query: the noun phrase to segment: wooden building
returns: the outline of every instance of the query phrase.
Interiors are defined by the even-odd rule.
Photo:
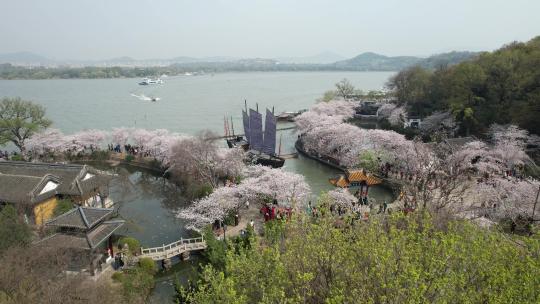
[[[113,208],[82,207],[77,207],[46,222],[46,226],[50,228],[57,229],[55,233],[37,243],[37,245],[69,249],[72,254],[71,269],[78,271],[85,270],[89,272],[93,275],[95,271],[101,269],[101,265],[114,256],[112,237],[113,233],[122,226],[125,222],[124,220],[109,220],[113,215]]]
[[[27,222],[31,222],[41,226],[46,220],[52,216],[57,203],[56,194],[56,189],[60,183],[58,177],[48,174],[42,177],[26,176],[22,175],[0,174],[0,202],[12,204],[25,215]]]
[[[109,198],[109,183],[113,176],[85,165],[71,164],[57,164],[8,161],[0,161],[0,203],[13,205],[23,213],[28,223],[40,225],[52,217],[55,208],[59,199],[69,199],[79,206],[92,207],[112,207],[112,202]]]

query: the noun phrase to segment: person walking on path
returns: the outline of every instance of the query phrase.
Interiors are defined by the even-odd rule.
[[[254,230],[255,230],[254,223],[253,219],[251,219],[249,225],[250,223],[250,227]]]
[[[250,206],[249,200],[246,200],[245,205],[247,210],[248,208],[249,210],[249,204]]]

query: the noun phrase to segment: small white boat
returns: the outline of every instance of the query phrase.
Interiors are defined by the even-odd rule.
[[[144,78],[140,83],[139,81],[139,85],[150,85],[159,84],[163,84],[163,80],[160,78],[153,79],[151,78]]]

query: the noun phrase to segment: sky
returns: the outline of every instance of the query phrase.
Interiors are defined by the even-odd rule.
[[[349,58],[368,51],[391,56],[402,55],[424,56],[454,50],[489,51],[511,41],[526,41],[540,34],[540,0],[381,0],[375,1],[353,0],[111,0],[0,0],[0,53],[24,51],[33,52],[57,60],[75,59],[84,60],[95,60],[125,56],[141,59],[155,58],[225,56],[252,58],[256,57],[271,58],[289,56],[310,56],[327,50]]]

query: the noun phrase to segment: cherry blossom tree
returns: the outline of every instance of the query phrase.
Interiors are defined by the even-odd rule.
[[[185,178],[194,179],[200,183],[205,183],[209,185],[213,188],[219,187],[220,172],[222,169],[219,164],[219,160],[218,149],[213,139],[214,136],[211,133],[205,132],[196,137],[190,137],[178,142],[172,146],[169,171],[175,176],[184,182],[188,182]]]
[[[246,156],[244,151],[241,149],[236,149],[218,148],[216,152],[216,164],[217,166],[216,171],[220,176],[227,177],[234,177],[234,178],[242,176],[242,172],[246,166],[244,161]]]
[[[340,188],[335,188],[337,189],[332,190],[327,193],[329,197],[332,201],[332,203],[343,208],[348,209],[352,209],[353,206],[358,200],[355,196],[350,193],[348,189]]]
[[[336,100],[331,102],[323,103],[318,103],[311,107],[309,111],[313,112],[320,115],[329,116],[336,116],[341,117],[345,119],[353,117],[355,112],[354,108],[356,104],[351,102],[345,101]]]
[[[133,132],[133,129],[124,127],[119,127],[121,128],[113,128],[111,133],[111,137],[113,144],[117,144],[121,146],[122,147],[127,144],[128,141],[132,132]]]
[[[404,106],[400,107],[398,107],[393,110],[392,111],[389,116],[388,119],[391,125],[396,126],[402,126],[403,124],[407,119],[407,112]]]
[[[488,182],[479,183],[475,193],[475,201],[481,206],[483,211],[489,216],[495,219],[510,219],[515,222],[519,217],[524,218],[531,218],[537,193],[540,188],[540,181],[533,179],[521,179],[510,177],[503,178],[499,177],[493,179]]]
[[[308,111],[303,113],[295,118],[295,122],[297,126],[297,129],[300,134],[303,134],[317,127],[321,127],[326,126],[338,124],[342,123],[344,117],[340,116],[328,116],[319,114],[311,111]]]
[[[530,159],[525,152],[525,148],[528,140],[529,139],[528,132],[513,125],[506,126],[502,126],[494,124],[490,128],[489,134],[494,144],[493,155],[504,163],[507,169],[513,169],[514,167],[523,165],[530,160]]]
[[[392,103],[385,103],[381,105],[377,111],[377,115],[378,117],[387,118],[390,116],[394,109],[398,106]]]
[[[148,144],[150,143],[154,136],[154,132],[144,129],[134,129],[131,134],[131,138],[136,146],[143,148]]]
[[[280,169],[273,169],[268,167],[257,165],[259,166],[247,166],[245,173],[246,177],[242,182],[238,188],[243,197],[253,200],[257,200],[262,195],[277,200],[278,204],[288,207],[297,208],[302,208],[310,194],[310,188],[302,175],[297,174]]]
[[[145,146],[141,146],[140,149],[148,153],[155,158],[160,161],[163,165],[168,166],[170,165],[173,154],[173,147],[177,145],[181,145],[184,141],[188,141],[194,138],[191,136],[175,133],[171,133],[167,130],[163,129],[158,129],[150,132],[153,135],[150,141]]]
[[[41,155],[48,153],[62,153],[66,151],[68,144],[67,138],[60,130],[56,129],[46,129],[42,131],[33,135],[27,142],[28,152],[32,154],[34,158],[37,158]]]
[[[431,115],[423,119],[421,124],[419,128],[422,133],[427,135],[431,135],[439,133],[442,133],[446,136],[453,136],[457,129],[457,125],[453,115],[449,112],[436,112]]]
[[[440,143],[435,145],[429,146],[421,142],[414,142],[412,149],[403,155],[405,159],[400,169],[404,174],[402,191],[406,194],[405,199],[409,205],[424,209],[437,214],[444,212],[452,214],[462,211],[465,206],[463,202],[467,195],[473,184],[469,179],[469,171],[466,162],[466,154],[458,154],[453,147],[445,143]]]
[[[221,187],[216,189],[208,196],[195,202],[187,208],[179,211],[176,215],[180,218],[186,219],[189,223],[186,227],[192,229],[200,229],[216,220],[222,221],[231,211],[236,210],[247,200],[251,202],[263,202],[265,198],[275,199],[279,205],[289,207],[300,209],[303,207],[310,194],[310,189],[302,175],[297,174],[285,171],[282,169],[276,169],[260,166],[247,166],[243,173],[245,177],[240,184],[236,185]]]
[[[85,150],[83,149],[88,148],[93,151],[99,149],[103,144],[108,135],[106,132],[100,130],[92,129],[84,130],[76,133],[69,137],[73,144],[78,146],[78,150]]]
[[[333,102],[317,104],[308,111],[297,117],[295,121],[299,131],[304,149],[308,152],[320,157],[332,158],[338,161],[340,165],[349,168],[357,167],[359,163],[359,155],[366,150],[374,152],[379,160],[386,163],[393,163],[402,158],[403,153],[411,149],[411,141],[406,140],[404,136],[393,131],[379,130],[370,130],[362,129],[344,122],[344,120],[353,116],[354,112],[354,104],[344,101],[333,101]],[[394,112],[398,109],[389,103],[386,107]]]
[[[241,203],[237,187],[222,187],[217,189],[207,197],[195,201],[187,208],[181,210],[177,213],[177,217],[187,220],[189,222],[186,226],[187,229],[193,229],[198,231],[206,226],[215,222],[216,220],[223,221],[230,212],[239,208],[239,204]]]

